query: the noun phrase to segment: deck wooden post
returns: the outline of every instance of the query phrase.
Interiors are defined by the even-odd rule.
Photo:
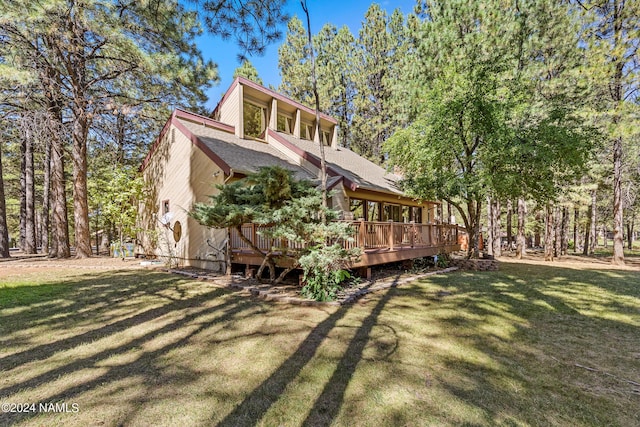
[[[395,229],[393,220],[390,220],[389,223],[390,228],[389,235],[389,249],[392,250],[394,249],[394,233]]]
[[[360,220],[359,233],[360,247],[364,250],[366,246],[366,224],[364,219]]]
[[[257,243],[257,239],[256,224],[252,222],[251,225],[252,231],[252,235],[251,239],[254,245],[258,246],[259,247]],[[261,247],[260,249],[262,249]]]
[[[415,221],[411,221],[411,230],[410,235],[411,233],[410,240],[411,248],[413,248],[415,244],[416,228]]]

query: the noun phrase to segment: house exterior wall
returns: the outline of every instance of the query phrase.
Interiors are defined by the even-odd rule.
[[[212,256],[217,252],[207,243],[207,238],[215,246],[221,246],[226,236],[226,230],[212,230],[197,223],[188,213],[195,202],[206,202],[209,195],[216,193],[214,185],[224,183],[224,172],[213,162],[180,131],[171,125],[144,169],[143,174],[147,190],[147,199],[144,204],[141,220],[143,231],[140,240],[143,252],[147,255],[156,256],[182,266],[190,266],[218,270],[221,264],[212,260],[223,259]],[[166,201],[168,202],[171,218],[167,226],[163,226],[160,220],[163,216]],[[179,221],[182,232],[177,242],[174,237],[174,231]]]
[[[216,119],[224,123],[236,126],[236,135],[243,138],[242,119],[241,115],[242,111],[242,84],[237,84],[229,94],[227,98],[220,104],[219,117]]]

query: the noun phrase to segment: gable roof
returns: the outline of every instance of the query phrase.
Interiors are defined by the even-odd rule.
[[[199,147],[207,154],[214,153],[222,163],[216,162],[227,174],[236,173],[247,174],[257,172],[262,165],[279,166],[292,171],[296,179],[305,179],[313,181],[316,177],[269,144],[251,139],[243,139],[229,133],[179,117],[177,121],[177,127],[188,136],[195,137],[199,142]],[[224,163],[228,169],[223,167]]]
[[[232,92],[235,87],[239,84],[249,87],[264,93],[280,101],[291,105],[310,114],[315,115],[315,110],[296,101],[261,85],[243,77],[239,76],[234,79],[234,80],[227,91],[225,93],[220,101],[211,113],[212,118],[215,115],[221,105],[225,103],[225,102]],[[334,118],[324,113],[320,113],[320,118],[337,125],[337,120]]]
[[[169,129],[172,124],[229,176],[237,173],[246,175],[258,171],[261,166],[270,165],[277,165],[293,172],[296,179],[305,179],[317,183],[320,178],[300,165],[303,159],[320,169],[320,146],[315,142],[296,138],[291,135],[268,129],[268,136],[279,142],[301,159],[294,159],[276,148],[271,144],[251,139],[241,139],[234,134],[234,127],[204,116],[182,110],[176,110],[167,122],[139,169],[144,170],[160,141]],[[325,147],[325,157],[327,164],[328,188],[332,188],[340,182],[352,190],[363,189],[403,196],[396,184],[399,177],[348,149],[342,147],[336,148]]]
[[[334,148],[326,147],[324,151],[327,165],[328,174],[332,176],[342,176],[345,180],[345,185],[354,191],[359,188],[399,195],[403,195],[396,184],[400,177],[387,171],[381,167],[348,149],[343,147]],[[276,138],[280,142],[284,143],[288,148],[302,156],[318,167],[320,166],[320,148],[317,142],[296,138],[288,134],[270,130],[269,135]]]

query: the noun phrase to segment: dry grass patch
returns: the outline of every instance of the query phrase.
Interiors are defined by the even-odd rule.
[[[265,302],[205,283],[153,271],[86,271],[62,268],[51,272],[39,269],[11,277],[0,269],[0,401],[19,403],[61,402],[78,404],[78,413],[0,413],[0,425],[267,425],[439,425],[500,425],[639,426],[640,385],[640,355],[637,342],[640,322],[640,274],[634,269],[581,269],[556,264],[504,263],[499,272],[461,272],[430,278],[372,295],[354,306],[315,308]]]

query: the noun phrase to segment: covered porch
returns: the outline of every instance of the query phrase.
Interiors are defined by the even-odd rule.
[[[460,231],[458,225],[442,224],[424,224],[387,221],[388,222],[360,220],[356,221],[348,221],[355,231],[352,241],[344,242],[345,247],[349,248],[360,247],[363,254],[357,262],[352,263],[351,268],[369,267],[375,265],[402,261],[445,253],[449,253],[460,250],[459,237]],[[231,237],[232,264],[258,265],[262,262],[262,258],[254,253],[250,247],[241,239],[236,230],[232,230]],[[261,250],[266,252],[273,246],[280,247],[284,246],[278,241],[263,237],[260,232],[269,227],[252,223],[241,226],[243,235]],[[294,249],[299,248],[297,244],[288,241],[287,247]]]

